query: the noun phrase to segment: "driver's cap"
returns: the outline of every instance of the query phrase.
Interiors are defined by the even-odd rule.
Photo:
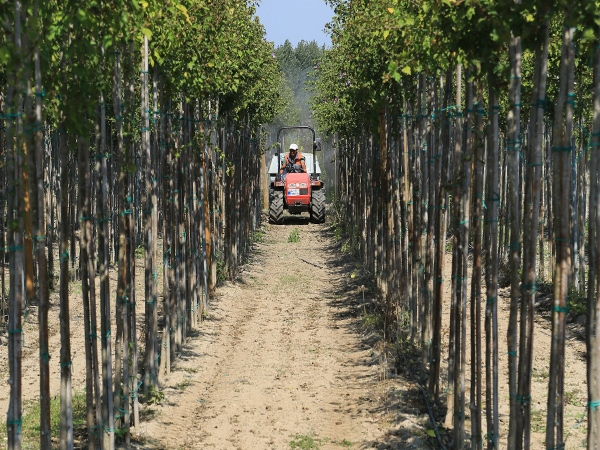
[[[298,150],[298,146],[295,144],[291,144],[289,148],[291,150],[296,150],[296,151]]]

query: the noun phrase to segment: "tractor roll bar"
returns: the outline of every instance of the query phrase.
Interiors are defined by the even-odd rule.
[[[315,153],[318,145],[316,141],[316,135],[315,131],[312,127],[308,126],[287,126],[279,128],[277,135],[277,144],[278,142],[277,151],[277,160],[279,165],[281,160],[280,158],[281,154],[281,143],[280,136],[282,131],[287,130],[300,129],[304,129],[308,130],[312,132],[313,150],[313,177],[316,176],[316,155]],[[277,175],[276,179],[278,180],[280,179],[279,166],[277,170]]]

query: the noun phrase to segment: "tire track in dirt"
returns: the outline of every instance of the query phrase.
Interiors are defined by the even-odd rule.
[[[380,423],[364,400],[374,397],[378,382],[378,368],[371,349],[356,330],[357,318],[343,297],[343,279],[349,275],[328,261],[327,249],[333,245],[324,235],[325,226],[294,221],[282,226],[269,226],[263,242],[257,245],[253,261],[247,265],[238,280],[219,289],[208,318],[203,324],[198,335],[190,341],[177,363],[177,368],[164,382],[165,403],[147,408],[145,421],[137,433],[141,448],[230,449],[289,449],[291,443],[313,440],[320,449],[363,448],[381,434]],[[288,243],[288,237],[297,228],[300,238],[298,243]]]

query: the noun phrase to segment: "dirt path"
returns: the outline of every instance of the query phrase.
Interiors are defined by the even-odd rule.
[[[349,273],[339,260],[326,226],[307,224],[302,221],[288,221],[284,226],[269,226],[251,261],[244,269],[237,281],[220,288],[199,335],[190,341],[177,364],[177,368],[163,383],[165,399],[162,405],[149,408],[145,415],[155,417],[150,421],[146,420],[137,434],[145,448],[226,449],[290,449],[390,448],[379,440],[388,424],[379,394],[387,388],[380,381],[378,354],[360,331],[356,299],[348,287]],[[288,239],[297,229],[299,242],[289,244]],[[415,448],[427,448],[417,437]]]

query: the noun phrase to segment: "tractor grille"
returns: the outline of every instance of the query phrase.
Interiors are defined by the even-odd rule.
[[[300,188],[299,190],[299,194],[302,195],[308,195],[308,189],[306,188]]]

